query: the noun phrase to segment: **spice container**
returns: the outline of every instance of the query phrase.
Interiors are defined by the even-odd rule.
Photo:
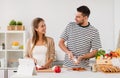
[[[2,49],[5,49],[5,45],[6,44],[2,43]]]
[[[96,64],[93,64],[92,67],[91,71],[96,72],[97,72],[97,68]]]

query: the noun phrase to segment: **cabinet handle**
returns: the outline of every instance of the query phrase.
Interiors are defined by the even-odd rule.
[[[18,71],[13,71],[15,73]]]

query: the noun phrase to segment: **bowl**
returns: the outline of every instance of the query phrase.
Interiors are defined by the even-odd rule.
[[[13,49],[19,49],[19,46],[12,46]]]

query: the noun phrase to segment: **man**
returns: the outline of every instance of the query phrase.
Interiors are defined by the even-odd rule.
[[[88,7],[86,6],[81,6],[77,8],[77,11],[75,19],[76,22],[72,22],[68,24],[66,28],[62,34],[60,38],[61,38],[59,42],[59,45],[62,50],[66,53],[65,56],[64,65],[68,67],[87,67],[89,64],[89,59],[95,56],[96,53],[99,48],[101,48],[101,43],[98,30],[95,27],[91,26],[89,22],[88,23],[89,14],[90,16],[90,11]],[[65,43],[67,40],[67,45],[65,45]],[[77,58],[77,61],[74,59]]]

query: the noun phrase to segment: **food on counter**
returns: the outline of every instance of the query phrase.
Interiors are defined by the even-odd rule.
[[[47,68],[41,67],[43,66],[36,65],[36,70],[42,70]]]
[[[96,65],[97,71],[101,71],[107,73],[116,73],[120,72],[120,48],[119,48],[114,51],[110,51],[110,52],[105,54],[105,51],[101,50],[98,51],[96,55],[96,63],[97,67]],[[102,57],[101,58],[101,56],[102,56]]]
[[[109,59],[116,58],[120,57],[119,53],[120,55],[120,49],[118,49],[115,51],[111,51],[108,53],[104,52],[106,51],[101,49],[97,51],[99,52],[96,53],[96,58],[97,60],[104,59]]]
[[[116,73],[120,72],[120,68],[117,67],[112,65],[106,65],[102,64],[104,65],[100,64],[102,65],[97,65],[97,71],[101,71],[107,73]]]
[[[108,59],[106,58],[111,58],[111,57],[109,53],[108,53],[104,55],[104,58]]]
[[[118,53],[114,51],[109,51],[111,52],[106,54],[105,53],[104,58],[109,59],[116,58],[120,57]]]
[[[112,65],[115,66],[119,67],[120,69],[120,58],[114,58],[110,61],[112,61]]]
[[[118,57],[118,53],[116,52],[111,51],[110,53],[111,57]]]
[[[96,59],[100,59],[100,57],[105,55],[106,52],[104,52],[106,51],[101,49],[97,51],[96,56],[95,54]]]
[[[41,67],[42,66],[36,65],[36,70],[39,70]]]
[[[118,48],[114,51],[117,53],[118,57],[120,57],[120,48]]]
[[[96,64],[102,64],[111,65],[112,64],[111,59],[99,59],[101,60],[96,60]]]
[[[82,71],[87,69],[80,67],[75,67],[77,68],[72,68],[73,71]]]
[[[61,67],[59,66],[53,66],[52,69],[55,73],[60,73],[61,71]]]

